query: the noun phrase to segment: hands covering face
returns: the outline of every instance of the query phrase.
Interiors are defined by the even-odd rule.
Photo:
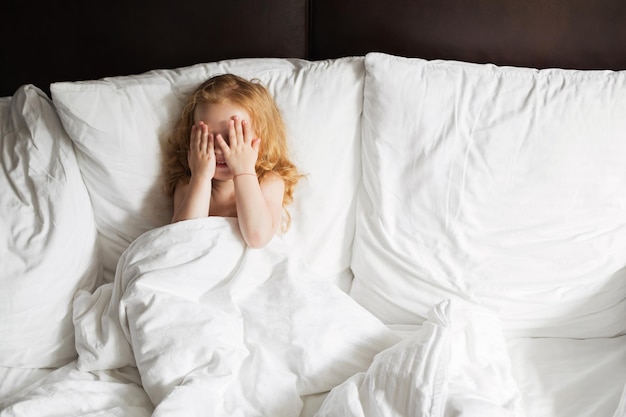
[[[202,122],[192,126],[190,138],[190,144],[188,154],[188,162],[192,175],[204,176],[211,180],[214,177],[216,169],[216,158],[214,150],[214,140],[213,135],[208,133],[208,126]]]
[[[188,157],[189,166],[193,175],[208,176],[211,180],[215,175],[217,166],[225,162],[232,176],[244,173],[254,174],[261,138],[256,138],[249,122],[241,119],[237,116],[233,116],[228,122],[228,139],[224,138],[221,133],[214,134],[205,123],[201,121],[192,127]],[[216,155],[216,143],[217,145],[217,152],[224,159],[219,161]]]

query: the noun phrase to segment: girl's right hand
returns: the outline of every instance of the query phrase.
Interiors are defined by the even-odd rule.
[[[214,135],[208,131],[208,126],[202,121],[192,127],[190,141],[190,146],[188,154],[188,161],[192,176],[196,176],[205,177],[210,180],[214,177],[216,168],[216,159],[214,149]]]

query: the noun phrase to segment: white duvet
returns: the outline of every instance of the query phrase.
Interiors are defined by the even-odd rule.
[[[317,412],[319,416],[421,416],[428,417],[477,416],[520,416],[519,393],[511,375],[508,357],[497,316],[478,307],[443,301],[434,307],[426,323],[402,336],[376,319],[336,286],[308,271],[278,237],[263,249],[248,249],[241,239],[235,219],[209,218],[175,223],[144,233],[121,255],[114,282],[99,287],[94,293],[80,292],[74,302],[74,316],[78,359],[45,379],[0,402],[1,416],[100,416],[104,415],[147,416],[294,416]],[[329,392],[319,411],[303,410],[303,396]]]
[[[335,286],[309,272],[293,256],[278,237],[261,250],[247,248],[242,239],[235,219],[209,218],[182,222],[156,229],[140,236],[120,258],[114,283],[100,287],[94,294],[82,293],[76,298],[74,315],[77,336],[78,366],[82,371],[111,369],[128,365],[137,365],[145,390],[156,407],[155,415],[270,416],[297,416],[302,406],[300,396],[329,390],[356,372],[366,369],[376,353],[396,343],[399,339],[390,330]]]
[[[316,417],[409,417],[520,417],[525,416],[517,385],[510,372],[510,363],[498,318],[491,312],[457,302],[444,301],[431,310],[428,319],[421,328],[396,345],[378,354],[368,370],[355,375],[330,392]]]

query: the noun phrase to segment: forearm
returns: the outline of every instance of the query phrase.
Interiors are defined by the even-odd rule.
[[[188,186],[182,191],[184,194],[176,208],[172,219],[172,223],[184,220],[204,217],[208,216],[210,206],[211,192],[211,179],[207,177],[195,176],[192,175]]]
[[[242,235],[248,246],[256,248],[265,246],[272,238],[278,229],[277,223],[273,216],[272,212],[261,190],[256,176],[248,175],[241,175],[234,178],[235,184],[235,194],[237,213],[239,225]]]

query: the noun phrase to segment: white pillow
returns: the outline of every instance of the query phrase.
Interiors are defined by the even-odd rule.
[[[179,116],[185,97],[201,82],[215,74],[230,72],[249,78],[257,78],[266,85],[275,97],[287,124],[293,160],[308,178],[299,183],[294,202],[289,208],[293,225],[284,238],[298,248],[313,269],[332,280],[347,285],[352,276],[349,269],[352,239],[354,234],[356,191],[360,175],[360,118],[362,106],[363,74],[363,57],[313,62],[295,59],[243,59],[203,64],[172,70],[158,70],[134,76],[122,76],[95,81],[55,83],[51,87],[52,96],[65,127],[77,147],[80,167],[92,200],[104,253],[105,280],[112,281],[118,257],[131,241],[147,230],[168,223],[171,217],[171,201],[162,193],[161,164],[161,147],[165,134]]]
[[[80,175],[72,144],[65,132],[51,102],[42,91],[30,84],[19,88],[12,97],[0,99],[0,150],[1,154],[0,187],[0,289],[0,366],[33,368],[61,366],[76,357],[71,307],[74,294],[79,289],[93,290],[99,272],[97,258],[95,223],[89,197]]]
[[[626,72],[543,70],[404,58],[374,53],[367,56],[363,122],[363,186],[360,192],[352,268],[355,275],[351,295],[387,323],[420,323],[431,306],[445,298],[467,299],[498,311],[507,331],[525,336],[609,337],[626,331],[626,163]]]

